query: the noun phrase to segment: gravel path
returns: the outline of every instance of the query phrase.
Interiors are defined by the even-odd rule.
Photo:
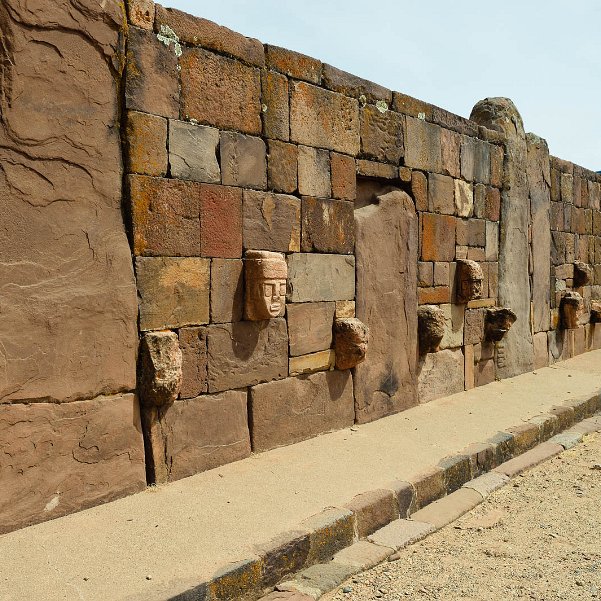
[[[407,600],[492,601],[510,599],[563,600],[601,599],[601,434],[586,436],[584,442],[518,477],[459,520],[402,552],[399,560],[382,564],[345,582],[340,588],[324,597],[329,601]]]

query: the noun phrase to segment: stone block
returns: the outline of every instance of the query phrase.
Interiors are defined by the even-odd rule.
[[[441,349],[461,347],[464,343],[465,313],[465,305],[451,304],[442,304],[441,308],[444,314],[445,322],[445,333],[441,342]]]
[[[201,248],[201,231],[199,219],[199,184],[175,180],[135,175],[129,175],[128,181],[131,209],[133,237],[133,251],[135,255],[156,256],[199,256]]]
[[[338,552],[333,558],[333,562],[337,564],[346,565],[359,570],[366,570],[382,562],[393,553],[392,548],[374,544],[363,540],[359,540],[350,546]]]
[[[277,381],[251,387],[251,405],[250,410],[253,427],[252,438],[254,451],[262,451],[307,439],[322,433],[350,426],[354,423],[353,383],[350,371],[332,371],[315,373],[305,376],[292,377]]]
[[[179,104],[178,59],[172,47],[168,47],[158,40],[153,32],[136,28],[130,27],[128,32],[125,89],[125,105],[128,110],[134,110],[159,116],[179,118]]]
[[[433,286],[434,282],[434,263],[430,262],[424,262],[420,261],[418,264],[418,286],[423,287],[429,287]]]
[[[324,561],[329,561],[339,551],[351,545],[355,540],[355,517],[348,509],[329,508],[302,521],[300,527],[309,531],[310,535],[310,552],[307,560],[308,564]]]
[[[302,222],[301,251],[306,252],[321,252],[343,254],[352,254],[354,249],[355,235],[353,204],[346,201],[320,199],[312,197],[303,197],[302,202]]]
[[[270,45],[266,45],[266,66],[280,72],[290,77],[316,84],[321,84],[322,64],[319,60],[284,48]]]
[[[412,519],[418,522],[432,524],[434,528],[439,529],[454,521],[475,507],[482,502],[483,498],[477,491],[467,488],[462,488],[441,499],[436,501],[412,515]]]
[[[260,134],[262,130],[260,111],[261,82],[258,69],[244,65],[237,61],[198,48],[186,49],[180,58],[181,76],[182,113],[185,119],[194,119],[200,123],[223,129],[234,130],[249,134]]]
[[[355,316],[355,301],[346,301],[335,301],[335,319],[354,318]]]
[[[208,372],[209,392],[215,392],[247,386],[266,381],[286,377],[288,373],[288,340],[285,320],[279,318],[266,321],[245,321],[229,324],[213,325],[208,328]]]
[[[216,323],[236,322],[242,319],[244,303],[244,293],[243,264],[242,260],[230,259],[213,259],[211,267],[211,303],[210,314],[211,322]]]
[[[531,450],[526,452],[519,456],[507,461],[495,468],[495,472],[502,474],[510,478],[514,477],[528,469],[532,468],[540,463],[553,457],[563,451],[562,445],[553,443],[555,442],[550,441],[543,443]]]
[[[474,358],[474,345],[469,344],[464,346],[464,370],[465,386],[465,390],[472,390],[475,386],[475,376],[474,367],[475,363]]]
[[[493,472],[489,472],[464,484],[464,488],[468,488],[477,492],[485,499],[493,492],[503,487],[510,480],[507,476],[501,473]]]
[[[472,476],[475,477],[485,474],[491,470],[497,464],[495,461],[495,449],[492,444],[484,443],[473,443],[464,449],[462,452],[469,457],[470,460]]]
[[[421,215],[422,236],[421,239],[421,260],[426,261],[453,261],[455,258],[455,230],[456,220],[454,216],[446,215],[426,214]]]
[[[450,282],[450,263],[440,262],[436,262],[434,265],[434,286],[449,286]]]
[[[193,257],[182,258],[166,257],[138,257],[135,263],[138,288],[140,317],[140,330],[145,331],[188,326],[209,323],[209,282],[210,260]]]
[[[288,256],[288,281],[289,287],[288,302],[309,302],[347,300],[353,300],[355,296],[355,257],[346,255],[323,255],[307,253],[295,253]]]
[[[152,30],[153,28],[155,13],[155,5],[154,0],[127,0],[127,13],[129,21],[133,26],[148,30]]]
[[[201,255],[205,257],[232,258],[240,258],[242,254],[242,191],[238,188],[207,184],[200,184],[200,217]]]
[[[256,551],[262,559],[262,583],[265,587],[274,585],[283,578],[302,569],[306,563],[310,548],[310,539],[308,531],[294,530],[285,533],[268,542],[255,547]]]
[[[0,494],[0,533],[4,533],[74,512],[144,490],[146,483],[143,442],[138,405],[133,393],[66,403],[3,404],[0,413],[0,429],[2,433],[2,452],[0,463],[3,482]]]
[[[517,426],[508,428],[507,431],[513,436],[514,442],[514,451],[515,455],[523,453],[536,446],[539,442],[539,428],[537,425],[529,423],[524,423]]]
[[[249,601],[258,597],[261,592],[261,585],[262,567],[260,559],[254,557],[239,562],[227,564],[224,568],[217,571],[207,585],[205,590],[200,593],[200,600],[207,599],[223,601],[230,600]],[[199,599],[198,591],[193,591],[194,598]]]
[[[499,221],[500,217],[501,200],[501,196],[500,191],[496,188],[490,187],[486,187],[486,219],[493,221]]]
[[[217,157],[217,148],[219,144],[219,131],[214,128],[200,126],[181,121],[169,120],[169,162],[172,177],[180,179],[211,183],[221,183],[221,172]]]
[[[475,149],[474,170],[474,181],[481,183],[488,184],[490,183],[491,163],[491,157],[490,153],[491,145],[481,140],[476,139]]]
[[[301,216],[301,201],[293,196],[244,190],[243,197],[243,245],[245,249],[262,250],[267,250],[279,252],[292,252],[300,250]]]
[[[455,203],[454,207],[457,215],[461,217],[471,217],[473,214],[474,198],[472,185],[460,179],[456,179],[454,182],[454,197]]]
[[[167,119],[134,111],[128,111],[125,137],[125,150],[127,169],[129,173],[133,173],[152,176],[164,176],[167,172],[168,165],[167,148]]]
[[[336,359],[334,350],[329,349],[323,351],[290,358],[289,363],[289,375],[294,376],[308,374],[324,371],[328,371],[334,369]]]
[[[464,454],[452,455],[441,460],[438,465],[445,473],[445,484],[447,493],[451,493],[459,489],[472,478],[471,464],[469,455]]]
[[[460,178],[460,153],[461,137],[459,133],[443,128],[441,130],[441,144],[442,170],[443,174],[456,178]]]
[[[277,588],[285,588],[289,587],[300,592],[304,592],[311,593],[312,598],[316,599],[336,588],[358,570],[350,566],[332,562],[327,562],[311,566],[296,576],[295,580],[280,584]]]
[[[287,316],[290,356],[295,356],[322,351],[330,348],[332,344],[332,329],[336,304],[332,302],[321,302],[317,303],[287,304]]]
[[[499,227],[497,223],[493,223],[489,221],[486,221],[485,230],[485,256],[487,261],[498,261],[499,239]]]
[[[418,119],[411,117],[406,117],[405,160],[405,165],[411,168],[440,173],[442,169],[441,128],[434,124]]]
[[[446,485],[444,479],[444,471],[438,467],[433,467],[417,475],[410,480],[413,486],[416,494],[416,507],[419,509],[442,497],[446,494]]]
[[[482,361],[477,364],[475,372],[475,385],[480,386],[491,383],[491,382],[495,381],[495,362],[492,358],[488,360]]]
[[[332,152],[330,156],[331,178],[332,197],[338,199],[354,201],[356,197],[356,173],[355,162],[352,157]]]
[[[180,398],[193,398],[207,391],[207,355],[206,328],[182,328],[178,331],[179,345],[182,355],[182,381],[179,394]]]
[[[461,174],[462,178],[470,182],[475,181],[477,143],[478,141],[474,138],[466,136],[462,136],[461,145]]]
[[[448,286],[439,286],[435,287],[420,287],[418,290],[418,305],[429,304],[451,303],[451,288]]]
[[[330,157],[327,150],[318,149],[306,146],[298,146],[298,187],[300,195],[306,195],[324,198],[329,198],[331,194]]]
[[[297,190],[298,184],[298,146],[274,140],[268,140],[268,188],[276,192],[293,193]]]
[[[477,184],[477,183],[473,185],[474,199],[474,209],[473,213],[476,218],[486,218],[486,196],[487,188],[482,184]]]
[[[404,115],[388,110],[384,110],[381,106],[368,105],[361,109],[360,118],[361,153],[366,156],[378,161],[392,163],[397,165],[404,153],[403,139],[404,121]]]
[[[358,154],[360,147],[359,124],[359,109],[357,101],[337,93],[328,91],[308,84],[304,82],[292,82],[291,87],[291,140],[300,144],[316,147],[325,148],[354,156]]]
[[[358,77],[352,74],[336,68],[328,64],[323,64],[323,85],[328,89],[337,92],[359,99],[362,97],[366,101],[374,104],[379,101],[385,102],[388,106],[392,100],[392,91],[375,83]]]
[[[172,8],[167,8],[157,5],[155,25],[156,29],[160,31],[161,26],[166,26],[173,30],[182,42],[195,46],[201,46],[208,49],[237,58],[251,65],[262,67],[265,63],[263,44],[258,40],[246,37],[240,34],[206,19],[196,17]]]
[[[368,537],[369,541],[381,546],[399,550],[406,547],[411,544],[420,540],[435,530],[432,524],[410,520],[398,519]]]
[[[560,182],[561,198],[562,202],[568,204],[573,204],[573,175],[565,173],[561,173],[561,184]]]
[[[543,367],[547,367],[549,364],[549,359],[547,341],[547,332],[540,332],[533,335],[534,355],[534,369],[539,369]]]
[[[494,459],[493,461],[495,466],[499,465],[511,459],[515,454],[515,448],[513,436],[508,432],[499,432],[487,441],[494,446]]]
[[[423,101],[395,91],[393,94],[393,109],[398,112],[423,120],[431,121],[433,106]]]
[[[468,136],[474,137],[479,134],[479,129],[477,124],[470,120],[434,105],[432,106],[432,121],[444,128],[449,129]]]
[[[415,509],[416,498],[415,491],[411,483],[404,481],[395,481],[387,487],[392,490],[396,501],[399,514],[402,519],[407,518]]]
[[[381,489],[360,494],[354,497],[345,507],[352,511],[355,516],[357,528],[357,533],[360,538],[364,538],[379,529],[388,524],[399,517],[397,504],[393,496],[392,491]]]
[[[267,185],[267,173],[266,150],[265,142],[260,138],[241,134],[234,132],[220,132],[220,146],[222,181],[224,185],[265,189]]]
[[[390,164],[361,159],[356,160],[356,170],[358,175],[368,178],[395,180],[398,178],[399,170],[396,166]]]
[[[491,185],[500,188],[502,185],[503,172],[504,150],[502,146],[492,145],[490,147],[490,158],[491,162],[490,167],[490,181]]]
[[[411,192],[415,202],[416,209],[419,211],[429,211],[432,207],[429,202],[428,180],[425,174],[419,171],[412,171],[411,176]]]
[[[464,344],[476,344],[482,342],[484,335],[484,329],[485,313],[486,309],[467,309],[465,312],[464,339]]]
[[[263,128],[263,134],[266,138],[287,141],[289,140],[289,93],[288,80],[285,76],[274,71],[261,71],[262,108]]]
[[[418,402],[423,403],[464,391],[464,356],[461,349],[447,349],[434,353],[428,353],[421,358],[418,367]]]
[[[167,406],[173,403],[179,395],[182,381],[182,357],[177,334],[171,330],[145,333],[140,342],[138,361],[138,387],[141,405]]]
[[[430,173],[428,177],[428,189],[429,209],[436,213],[440,213],[448,215],[453,215],[455,210],[453,178],[435,173]]]

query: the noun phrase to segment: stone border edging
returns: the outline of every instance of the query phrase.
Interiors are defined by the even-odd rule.
[[[601,416],[588,419],[601,409],[601,393],[567,401],[519,425],[498,433],[483,443],[472,444],[461,452],[442,459],[437,465],[417,475],[409,481],[393,481],[388,487],[359,494],[343,507],[331,507],[301,522],[298,529],[287,532],[264,544],[256,546],[256,555],[217,572],[211,580],[167,599],[173,601],[272,601],[280,600],[301,601],[315,599],[335,588],[349,576],[379,563],[402,548],[453,521],[474,507],[516,475],[576,445],[586,433],[601,431]],[[281,582],[286,576],[302,571],[302,581]]]

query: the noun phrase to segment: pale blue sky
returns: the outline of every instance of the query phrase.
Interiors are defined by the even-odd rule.
[[[163,0],[163,4],[212,20],[259,40],[302,52],[362,77],[445,108],[466,117],[477,100],[490,96],[509,96],[515,103],[523,117],[526,130],[536,133],[548,141],[551,153],[594,170],[601,170],[601,32],[601,0],[498,0],[494,3],[483,0],[429,0],[330,1],[320,0],[214,0],[207,2],[188,0]]]

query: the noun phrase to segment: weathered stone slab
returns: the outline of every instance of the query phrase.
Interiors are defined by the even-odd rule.
[[[321,302],[317,303],[287,304],[287,315],[290,355],[294,356],[306,354],[329,349],[332,343],[332,329],[336,302]]]
[[[289,140],[289,88],[286,76],[269,70],[262,70],[261,75],[262,103],[263,123],[263,135],[271,140],[276,139],[287,141]]]
[[[352,300],[355,296],[355,257],[346,255],[327,255],[308,253],[295,253],[288,256],[288,282],[289,290],[287,300],[292,303],[297,302]]]
[[[265,189],[267,185],[267,170],[266,147],[265,142],[259,137],[245,135],[234,132],[220,132],[220,148],[222,179],[224,185]]]
[[[138,405],[133,393],[62,404],[37,403],[0,405],[0,430],[2,434],[2,453],[0,457],[0,472],[3,476],[0,491],[0,534],[33,524],[51,519],[143,490],[146,485],[143,442]]]
[[[370,329],[370,344],[366,360],[355,368],[356,419],[360,423],[371,421],[417,404],[417,387],[416,364],[418,352],[417,345],[417,274],[418,220],[412,201],[405,193],[397,191],[379,197],[379,203],[355,210],[357,273],[357,291],[356,314]]]
[[[331,194],[330,157],[328,150],[318,149],[306,146],[298,146],[298,186],[299,194],[324,198],[329,198]]]
[[[179,345],[182,355],[182,380],[180,390],[180,398],[193,398],[207,391],[207,349],[206,328],[198,327],[192,327],[190,328],[181,328],[178,333],[179,339]]]
[[[406,166],[426,171],[441,173],[442,167],[441,128],[434,124],[418,119],[411,117],[406,117],[405,161]]]
[[[320,61],[309,56],[276,46],[270,45],[266,45],[266,65],[271,68],[281,72],[290,77],[303,80],[317,84],[321,83],[322,64]]]
[[[500,232],[499,255],[498,305],[512,308],[517,316],[517,321],[499,344],[502,354],[497,353],[497,376],[501,379],[510,377],[532,370],[534,363],[532,339],[530,328],[530,307],[531,299],[529,269],[529,253],[528,234],[530,217],[528,196],[529,189],[525,166],[527,162],[527,145],[521,117],[511,100],[502,98],[489,98],[476,104],[470,118],[479,124],[493,130],[499,131],[507,136],[507,155],[504,167],[501,218],[503,225]]]
[[[421,244],[421,259],[424,261],[453,261],[455,257],[456,218],[449,215],[441,215],[425,213],[421,217],[421,227],[422,231]]]
[[[217,148],[219,144],[219,131],[214,128],[202,126],[175,120],[169,120],[169,160],[172,177],[182,179],[211,183],[221,183],[221,173],[217,157]]]
[[[168,121],[164,118],[135,111],[128,111],[125,135],[126,164],[128,172],[153,176],[163,176],[167,173],[168,163],[167,143]]]
[[[243,245],[245,249],[262,250],[281,252],[292,252],[300,250],[301,222],[301,202],[297,197],[280,194],[266,193],[244,189],[243,198]]]
[[[298,172],[298,146],[274,140],[268,140],[268,188],[276,192],[293,193],[297,190]],[[353,176],[354,174],[354,160],[353,162]]]
[[[303,252],[310,252],[314,251],[330,253],[349,254],[353,253],[355,239],[354,225],[353,204],[342,200],[330,200],[311,197],[303,197],[302,202],[302,225],[301,248]]]
[[[208,331],[208,372],[209,392],[215,392],[248,386],[275,379],[286,377],[288,373],[288,341],[286,323],[284,319],[278,318],[265,321],[243,321],[235,323],[209,326]]]
[[[210,310],[211,322],[216,323],[236,322],[242,319],[244,304],[244,293],[243,264],[242,260],[232,259],[213,259],[211,266],[211,306]]]
[[[451,177],[433,173],[428,175],[428,191],[429,207],[432,212],[452,215],[455,213],[454,186],[454,181]]]
[[[130,252],[121,215],[122,167],[119,128],[119,77],[112,67],[120,62],[120,38],[125,17],[122,3],[84,2],[40,2],[34,6],[21,2],[3,2],[0,9],[2,102],[0,125],[0,213],[2,217],[0,281],[0,337],[2,341],[0,401],[66,401],[135,388],[136,319],[135,285]],[[14,511],[21,505],[13,497]],[[85,23],[85,36],[80,24]]]
[[[242,192],[241,188],[208,184],[200,184],[200,217],[201,255],[207,257],[230,258],[240,258],[242,254]]]
[[[250,412],[253,425],[253,447],[257,452],[307,439],[321,433],[353,425],[354,417],[353,383],[350,371],[319,372],[308,376],[291,377],[284,380],[254,386],[251,390],[251,405]]]
[[[151,464],[154,469],[155,482],[162,483],[176,480],[232,462],[249,456],[251,451],[248,425],[247,400],[246,391],[229,390],[220,394],[200,396],[196,398],[177,401],[164,411],[153,412],[147,417],[145,426],[151,449]]]
[[[354,159],[349,156],[336,153],[331,153],[331,176],[332,194],[334,198],[354,201],[356,197],[356,168]]]
[[[290,376],[308,374],[323,371],[328,371],[334,369],[336,361],[335,351],[331,349],[326,350],[290,358],[289,363],[289,372]]]
[[[464,356],[461,349],[448,349],[433,353],[428,353],[420,360],[419,369],[419,385],[418,392],[419,402],[423,403],[464,391]]]
[[[361,151],[363,155],[379,161],[398,164],[404,153],[403,139],[404,127],[404,116],[380,106],[368,105],[361,109],[361,122],[360,126],[361,142]]]

